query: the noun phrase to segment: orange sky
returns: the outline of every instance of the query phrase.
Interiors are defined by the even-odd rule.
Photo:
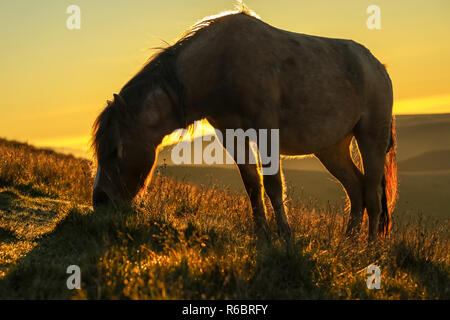
[[[0,32],[2,43],[0,54],[0,137],[25,141],[39,145],[86,150],[91,126],[96,116],[105,104],[140,67],[152,53],[148,48],[164,45],[158,38],[171,42],[193,23],[207,15],[234,8],[235,0],[176,0],[166,1],[144,0],[100,0],[52,1],[5,0],[0,3]],[[437,113],[450,112],[450,1],[444,0],[391,1],[385,0],[370,1],[358,0],[330,1],[270,0],[246,0],[245,3],[267,22],[277,27],[292,31],[332,37],[349,38],[364,44],[387,66],[394,84],[395,106],[395,113]],[[66,29],[66,7],[75,3],[81,7],[81,30]],[[381,30],[369,30],[366,26],[366,7],[376,3],[381,9]]]

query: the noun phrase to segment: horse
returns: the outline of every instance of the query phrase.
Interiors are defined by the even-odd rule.
[[[124,202],[130,204],[145,189],[151,178],[159,145],[164,137],[179,128],[186,128],[197,120],[205,119],[215,128],[223,132],[229,128],[279,129],[279,148],[281,156],[314,155],[342,185],[350,201],[350,215],[345,234],[352,237],[361,227],[366,209],[369,220],[368,239],[372,241],[388,235],[397,194],[396,163],[395,157],[396,141],[394,117],[392,113],[393,97],[392,83],[385,67],[362,45],[351,40],[321,37],[291,32],[276,28],[264,22],[251,11],[244,8],[237,11],[203,19],[185,32],[175,44],[159,50],[143,67],[107,104],[94,122],[92,142],[97,168],[93,189],[93,208],[110,203]],[[284,182],[281,169],[276,174],[261,176],[259,163],[236,163],[251,204],[255,231],[258,237],[270,239],[263,194],[267,194],[274,211],[279,233],[289,239],[291,235],[284,198]],[[362,166],[354,165],[351,146],[355,139]]]

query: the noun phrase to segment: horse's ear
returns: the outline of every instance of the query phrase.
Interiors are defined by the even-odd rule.
[[[114,103],[115,102],[121,106],[125,107],[126,105],[126,103],[122,97],[118,94],[113,94],[114,99]]]
[[[112,104],[117,113],[123,118],[125,118],[127,114],[126,110],[127,106],[127,105],[123,98],[118,94],[113,94],[114,99]]]

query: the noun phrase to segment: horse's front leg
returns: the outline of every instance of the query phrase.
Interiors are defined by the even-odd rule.
[[[262,183],[258,168],[256,164],[237,164],[246,190],[251,202],[254,222],[255,230],[259,240],[264,240],[271,241],[270,232],[268,225],[265,214],[265,209],[263,199],[263,192]]]
[[[287,240],[289,240],[291,236],[291,232],[290,228],[285,211],[285,208],[283,198],[283,183],[281,175],[281,167],[276,174],[272,175],[263,175],[264,187],[266,192],[271,202],[275,215],[278,227],[278,233],[283,236]]]
[[[262,179],[257,161],[250,161],[251,158],[251,149],[249,144],[249,140],[245,139],[244,145],[239,147],[241,147],[240,151],[234,149],[239,148],[237,139],[235,136],[232,141],[227,141],[227,135],[223,135],[221,143],[237,165],[245,188],[251,202],[252,211],[254,223],[255,232],[259,240],[270,242],[271,241],[270,230],[266,219]],[[226,126],[216,126],[216,129],[222,132],[226,132]],[[239,152],[243,152],[244,158],[243,164],[238,157]]]

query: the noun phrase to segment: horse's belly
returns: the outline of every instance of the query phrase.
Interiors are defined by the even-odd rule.
[[[317,117],[304,118],[298,117],[290,120],[280,127],[280,153],[284,155],[301,155],[312,154],[337,144],[349,135],[353,134],[353,130],[359,118],[349,113],[346,118],[337,114],[332,116],[324,114]]]

